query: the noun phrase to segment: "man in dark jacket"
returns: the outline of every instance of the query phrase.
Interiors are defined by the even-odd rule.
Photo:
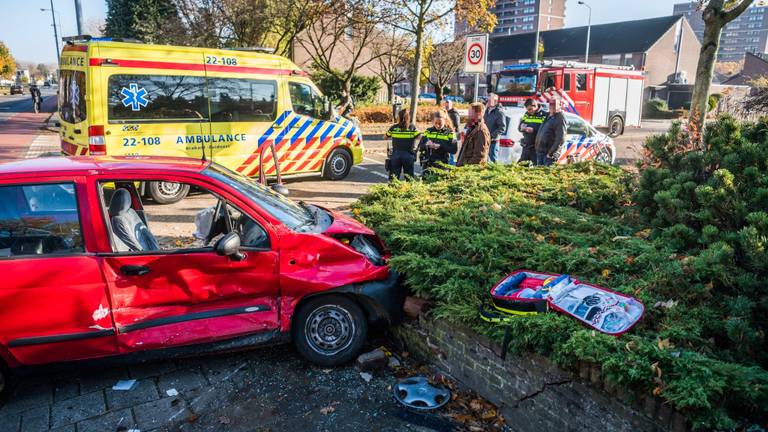
[[[506,115],[502,112],[498,103],[498,96],[494,93],[488,93],[488,107],[484,116],[484,121],[490,133],[491,141],[488,156],[488,162],[496,162],[498,149],[498,144],[500,136],[504,135],[506,131],[507,121]]]
[[[535,143],[536,137],[539,130],[547,116],[547,113],[539,108],[538,102],[532,98],[528,98],[525,102],[525,107],[526,111],[521,117],[518,130],[522,133],[523,137],[521,142],[522,146],[522,153],[519,162],[528,161],[536,165],[537,161]]]
[[[567,127],[565,117],[562,111],[561,102],[559,99],[552,99],[549,103],[549,115],[540,128],[536,137],[535,144],[537,156],[537,164],[547,166],[552,165],[555,161],[555,155],[565,142]]]
[[[453,105],[453,101],[445,99],[443,102],[443,106],[448,115],[452,125],[454,131],[459,131],[460,125],[460,116],[459,112],[455,109]]]

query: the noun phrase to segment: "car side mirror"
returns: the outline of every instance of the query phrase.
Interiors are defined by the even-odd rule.
[[[288,188],[283,185],[283,184],[276,183],[271,185],[271,189],[275,192],[279,194],[284,196],[288,196],[290,192],[289,192]]]
[[[214,249],[217,255],[230,257],[234,261],[243,261],[246,257],[246,255],[240,251],[241,243],[239,234],[235,232],[230,232],[216,242]]]

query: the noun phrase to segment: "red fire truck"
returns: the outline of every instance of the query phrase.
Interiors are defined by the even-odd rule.
[[[643,98],[644,73],[630,67],[563,61],[545,61],[541,63],[511,65],[489,76],[489,89],[499,95],[500,103],[505,106],[523,106],[525,99],[533,97],[544,103],[555,96],[561,98],[565,110],[578,115],[596,127],[607,128],[610,136],[614,137],[622,134],[626,126],[640,127]]]

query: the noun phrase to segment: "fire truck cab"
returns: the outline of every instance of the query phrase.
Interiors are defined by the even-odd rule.
[[[641,122],[644,77],[642,72],[629,67],[586,63],[558,61],[545,61],[541,63],[511,65],[498,72],[491,74],[489,78],[489,89],[499,95],[499,102],[505,106],[522,106],[527,98],[534,98],[545,104],[552,98],[562,98],[565,111],[579,115],[596,127],[608,129],[608,134],[613,137],[622,134],[626,126],[639,127]]]

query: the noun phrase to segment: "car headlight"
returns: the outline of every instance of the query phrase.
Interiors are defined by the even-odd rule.
[[[375,265],[379,266],[384,264],[384,260],[378,247],[369,239],[362,235],[356,235],[348,245],[365,256]]]

